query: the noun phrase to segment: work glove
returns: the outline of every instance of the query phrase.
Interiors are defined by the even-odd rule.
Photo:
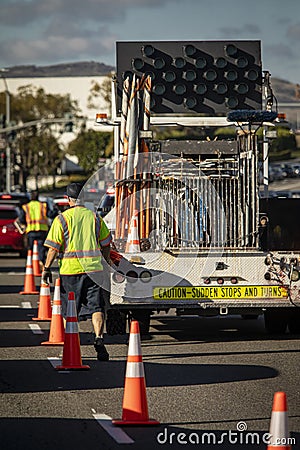
[[[48,269],[44,269],[42,273],[42,277],[41,278],[42,282],[48,285],[51,283],[52,283],[52,275],[51,270],[49,267]]]

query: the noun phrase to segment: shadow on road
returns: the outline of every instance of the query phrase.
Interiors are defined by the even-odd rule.
[[[72,371],[63,374],[55,370],[48,360],[8,360],[0,362],[2,393],[8,392],[12,393],[23,392],[47,392],[59,389],[63,390],[110,389],[123,387],[126,361],[112,361],[108,363],[100,363],[95,359],[83,358],[83,363],[90,365],[91,371]],[[153,387],[198,385],[207,384],[224,383],[274,378],[279,375],[277,371],[271,367],[259,365],[219,364],[192,364],[188,363],[182,364],[171,363],[166,364],[148,362],[144,363],[147,382],[147,386]]]

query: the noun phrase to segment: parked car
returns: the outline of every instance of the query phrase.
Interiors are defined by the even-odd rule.
[[[269,167],[269,178],[271,173],[273,181],[276,181],[284,179],[285,175],[281,167],[277,165],[273,165]]]
[[[115,189],[113,188],[109,188],[103,196],[100,201],[97,211],[101,217],[105,217],[111,210],[114,206],[115,202]]]
[[[27,193],[9,193],[1,192],[0,195],[0,204],[8,204],[20,206],[29,202],[30,200],[30,195]]]
[[[53,204],[57,207],[60,212],[64,212],[65,210],[69,208],[69,203],[67,198],[62,196],[58,197],[55,197],[53,200]]]
[[[294,174],[291,164],[287,163],[282,163],[281,166],[282,170],[286,173],[286,177],[289,178],[295,177],[294,176]]]
[[[294,177],[300,177],[300,164],[292,164],[292,168],[294,175]]]
[[[27,253],[25,243],[25,237],[19,230],[14,223],[18,216],[18,207],[14,205],[8,204],[0,204],[0,252],[18,252],[21,257],[25,257]]]

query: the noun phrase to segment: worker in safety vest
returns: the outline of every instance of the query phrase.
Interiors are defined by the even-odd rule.
[[[27,236],[27,241],[28,249],[33,250],[33,246],[35,239],[38,243],[38,251],[40,264],[42,269],[45,262],[46,256],[46,249],[43,245],[46,238],[49,226],[48,225],[48,218],[52,219],[59,213],[55,210],[50,210],[46,202],[40,202],[38,198],[38,192],[34,191],[31,195],[31,201],[23,206],[20,210],[19,217],[19,222],[26,226],[25,232]]]
[[[67,304],[69,292],[74,292],[79,319],[83,316],[91,317],[95,335],[94,346],[97,353],[98,360],[105,361],[109,360],[109,355],[103,343],[104,313],[105,306],[104,301],[105,292],[104,284],[108,277],[104,272],[104,265],[111,264],[110,253],[111,234],[104,221],[92,211],[81,205],[79,196],[83,185],[78,183],[71,183],[67,188],[66,192],[70,207],[54,219],[44,245],[49,248],[45,265],[42,275],[42,281],[48,284],[52,281],[51,266],[56,257],[58,257],[61,287],[62,314],[65,319],[67,315]],[[106,262],[102,260],[104,256]]]

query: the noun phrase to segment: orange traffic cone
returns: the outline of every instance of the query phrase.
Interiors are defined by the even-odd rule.
[[[285,392],[276,392],[274,395],[270,426],[270,443],[267,447],[267,450],[290,450],[292,446],[287,444],[290,442],[288,427],[287,401]]]
[[[33,253],[32,257],[33,271],[34,276],[41,276],[40,264],[38,252],[38,243],[35,239],[33,246]]]
[[[39,302],[38,313],[38,317],[31,319],[34,320],[43,321],[47,321],[51,320],[52,316],[51,302],[50,291],[50,286],[42,282],[41,284]]]
[[[158,421],[149,418],[148,411],[144,370],[142,359],[140,335],[139,325],[138,321],[132,321],[131,323],[128,354],[123,401],[123,405],[122,420],[117,420],[115,419],[111,421],[115,425],[159,425]]]
[[[130,222],[129,228],[128,237],[125,249],[125,253],[135,253],[140,252],[140,243],[138,231],[138,211],[134,209],[133,215]]]
[[[74,292],[69,292],[68,298],[67,315],[66,324],[64,345],[63,352],[62,365],[56,366],[56,370],[77,370],[90,369],[90,366],[86,365],[82,365],[78,325],[77,317],[76,304],[75,299]]]
[[[40,293],[36,290],[33,272],[32,261],[32,250],[28,250],[26,266],[25,278],[24,283],[24,290],[19,293],[23,295],[26,294],[38,294]]]
[[[52,317],[51,323],[50,327],[49,340],[41,343],[43,345],[64,345],[64,337],[65,333],[63,320],[61,310],[60,287],[60,280],[61,279],[57,278],[55,284],[54,294],[53,298]]]

